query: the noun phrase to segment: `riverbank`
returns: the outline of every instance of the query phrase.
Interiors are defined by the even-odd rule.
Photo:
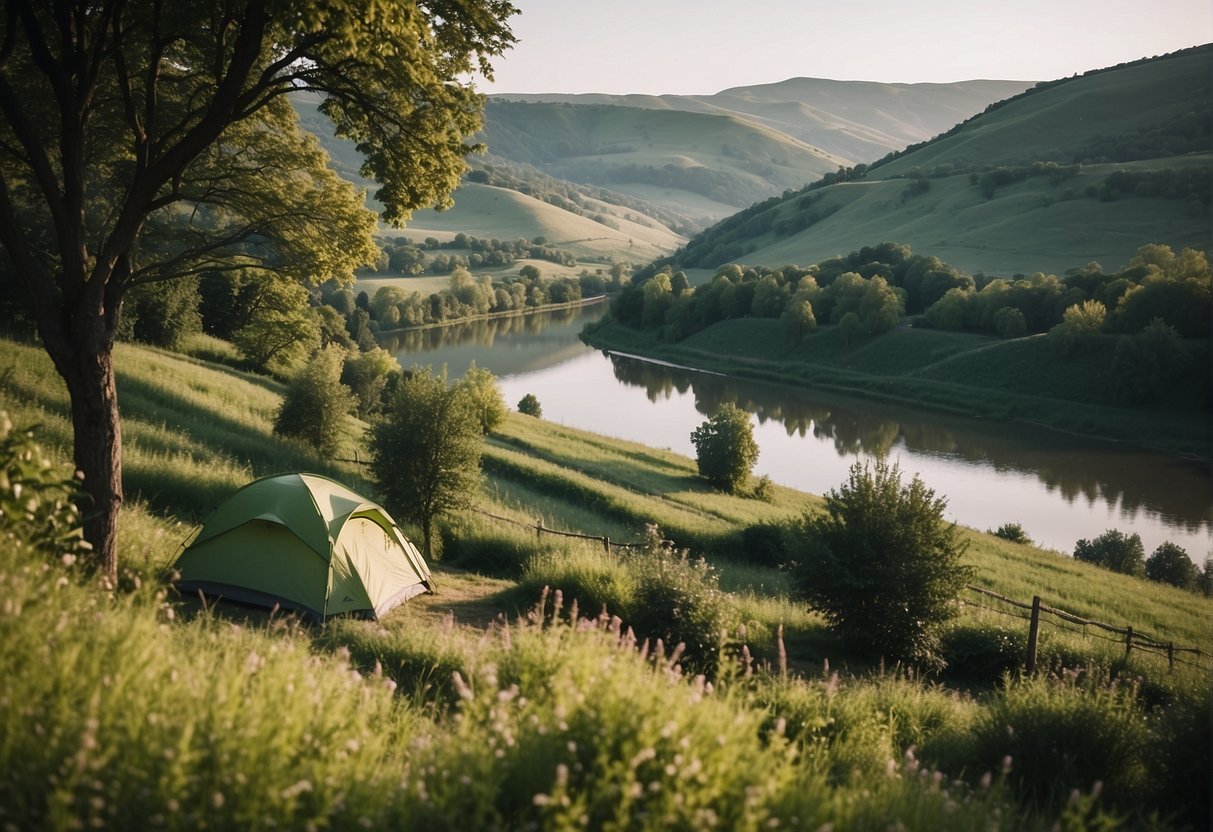
[[[892,332],[848,344],[837,327],[825,327],[796,342],[774,320],[751,318],[721,322],[676,344],[663,342],[609,320],[586,328],[581,339],[593,347],[739,378],[822,390],[979,418],[1028,423],[1087,437],[1115,441],[1203,460],[1211,459],[1208,405],[1209,344],[1188,343],[1192,358],[1166,398],[1146,406],[1115,406],[1111,372],[1116,338],[1102,338],[1083,351],[1062,357],[1046,337],[1037,336],[1006,341],[984,336],[900,327]]]

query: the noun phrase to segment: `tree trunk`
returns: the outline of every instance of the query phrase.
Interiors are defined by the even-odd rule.
[[[70,307],[67,315],[57,315],[39,308],[39,330],[46,350],[67,387],[72,406],[75,471],[84,476],[84,493],[79,500],[80,516],[84,522],[84,538],[90,543],[97,567],[111,580],[118,578],[118,513],[123,505],[123,431],[118,412],[118,390],[114,378],[114,333],[118,327],[118,315],[112,310],[99,314],[99,302]],[[92,308],[93,314],[81,311]]]
[[[57,368],[66,383],[70,395],[74,436],[74,461],[78,472],[82,473],[84,497],[79,506],[83,520],[85,538],[92,546],[98,568],[113,581],[117,574],[116,534],[118,517],[123,501],[121,451],[121,428],[112,355],[112,340],[103,323],[97,321],[93,338],[76,339],[72,349],[52,354]]]

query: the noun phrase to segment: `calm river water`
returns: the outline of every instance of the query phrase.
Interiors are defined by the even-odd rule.
[[[888,456],[947,499],[949,515],[960,523],[980,529],[993,529],[1006,522],[1019,522],[1038,545],[1069,553],[1078,539],[1095,537],[1110,527],[1140,534],[1147,554],[1166,539],[1183,546],[1198,565],[1213,551],[1213,482],[1208,464],[1006,422],[975,420],[776,385],[736,380],[713,374],[677,369],[593,350],[577,339],[583,325],[605,314],[604,303],[577,309],[410,332],[384,340],[403,365],[446,365],[452,378],[460,377],[472,360],[497,375],[505,400],[512,407],[528,392],[540,399],[545,419],[694,456],[689,434],[726,401],[753,413],[754,435],[761,449],[755,472],[782,484],[819,495],[843,482],[854,460]]]

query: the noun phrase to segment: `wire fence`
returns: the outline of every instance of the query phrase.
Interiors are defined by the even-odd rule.
[[[648,544],[642,543],[623,543],[611,540],[610,536],[600,535],[590,535],[553,529],[544,526],[542,520],[538,520],[533,524],[498,515],[479,509],[471,509],[476,513],[498,521],[507,523],[535,531],[537,538],[541,538],[544,534],[568,538],[596,541],[602,544],[606,553],[610,555],[612,547],[616,549],[634,549],[643,548]]]
[[[964,599],[966,605],[1029,622],[1029,639],[1026,664],[1028,673],[1035,671],[1039,626],[1043,622],[1055,628],[1086,637],[1092,637],[1124,645],[1126,660],[1134,650],[1166,658],[1171,669],[1177,664],[1208,670],[1210,666],[1201,660],[1213,658],[1210,653],[1198,647],[1177,645],[1172,641],[1166,641],[1131,626],[1119,627],[1044,604],[1039,596],[1034,596],[1030,603],[1016,600],[984,588],[969,584],[966,590],[998,601],[1006,607],[995,607],[985,603]],[[1196,661],[1188,660],[1184,656],[1192,656]]]

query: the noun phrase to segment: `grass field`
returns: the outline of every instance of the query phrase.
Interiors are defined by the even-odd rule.
[[[683,238],[657,223],[642,224],[626,219],[623,215],[629,213],[614,206],[602,205],[602,212],[616,227],[562,210],[532,197],[511,190],[466,182],[453,195],[455,206],[443,212],[428,210],[417,211],[407,227],[410,237],[444,236],[462,232],[474,237],[489,239],[529,239],[544,235],[551,245],[570,251],[581,259],[613,258],[624,262],[641,263],[669,253],[683,242]]]
[[[813,191],[811,206],[800,192],[765,210],[764,222],[744,223],[718,235],[712,228],[704,233],[728,250],[727,261],[770,266],[816,263],[880,241],[895,241],[973,273],[1002,276],[1040,272],[1059,274],[1096,260],[1109,270],[1122,268],[1145,240],[1204,250],[1210,246],[1208,201],[1127,195],[1111,201],[1084,195],[1089,188],[1100,194],[1105,178],[1118,171],[1208,171],[1213,165],[1207,144],[1185,142],[1186,128],[1177,125],[1194,116],[1191,103],[1213,97],[1213,50],[1203,49],[1068,80],[1023,95],[986,112],[952,132],[867,171],[861,178]],[[1047,176],[1032,176],[987,194],[969,178],[1000,166],[1019,167],[1038,161],[1066,165],[1082,160],[1081,168],[1068,177],[1054,182]],[[908,177],[925,176],[926,190],[911,192]],[[779,227],[791,228],[799,220],[801,230],[778,234]]]
[[[815,510],[816,498],[779,488],[772,503],[714,493],[695,482],[691,460],[513,414],[486,446],[490,474],[478,506],[524,526],[469,514],[444,521],[445,560],[435,564],[439,594],[417,598],[379,622],[338,621],[323,629],[221,606],[204,610],[168,595],[156,577],[201,515],[247,479],[276,470],[318,470],[373,494],[357,466],[330,462],[272,436],[270,421],[282,393],[276,383],[161,351],[122,345],[117,355],[128,450],[119,589],[103,592],[80,567],[63,567],[6,538],[0,546],[0,673],[0,821],[22,828],[131,825],[452,828],[768,828],[774,825],[811,828],[1030,829],[1112,823],[1198,829],[1208,816],[1200,785],[1208,769],[1208,677],[1148,655],[1121,662],[1122,646],[1052,628],[1042,639],[1042,660],[1088,671],[1000,684],[1002,670],[1015,670],[1024,622],[968,606],[944,640],[964,671],[945,685],[846,654],[818,618],[790,596],[786,574],[749,562],[735,543],[739,528]],[[1041,593],[1048,603],[1184,644],[1205,642],[1213,623],[1213,602],[964,529],[978,583],[1018,599]],[[638,554],[606,558],[600,544],[534,536],[538,517],[548,526],[628,538],[645,522],[687,531],[711,553],[716,576],[702,585],[687,566],[680,602],[717,613],[731,627],[713,683],[678,672],[665,649],[638,651],[624,621],[593,617],[595,598],[612,597],[640,621],[653,566]],[[18,425],[42,423],[37,435],[63,460],[68,440],[64,393],[38,348],[0,342],[0,405]],[[584,624],[562,624],[583,589]],[[448,565],[456,562],[518,577],[491,577]],[[790,674],[780,674],[780,626]],[[360,441],[360,425],[349,424],[351,448]],[[497,615],[532,612],[494,625]]]

